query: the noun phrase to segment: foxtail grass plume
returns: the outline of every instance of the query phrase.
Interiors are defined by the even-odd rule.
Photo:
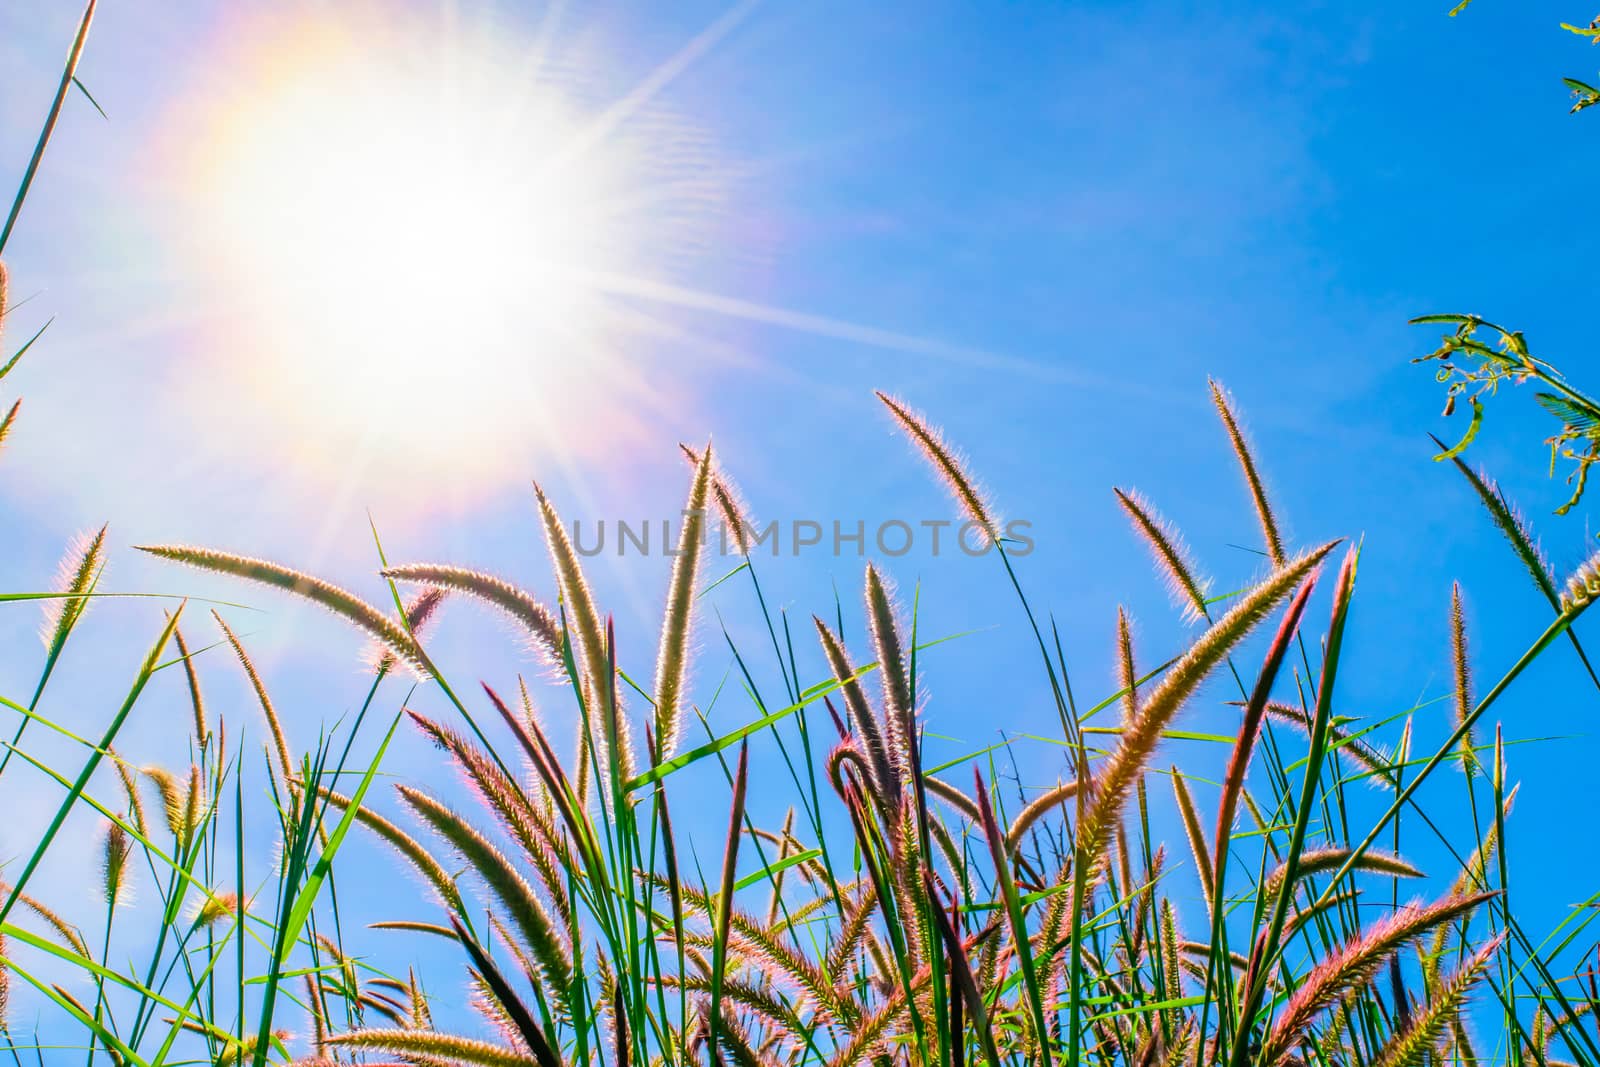
[[[1208,379],[1212,397],[1244,476],[1256,511],[1268,555],[1274,567],[1283,567],[1288,559],[1279,525],[1273,512],[1259,471],[1244,433],[1241,429],[1232,398],[1216,379]]]
[[[88,609],[91,593],[103,571],[105,563],[105,543],[108,526],[103,526],[92,535],[83,534],[73,539],[59,565],[55,590],[64,595],[43,601],[44,617],[40,635],[47,650],[58,652],[71,632]]]
[[[175,545],[134,546],[139,550],[202,570],[225,574],[280,589],[309,600],[346,619],[389,648],[420,673],[426,673],[426,661],[420,649],[402,627],[369,603],[349,591],[316,577],[270,561],[191,546]]]
[[[12,404],[0,422],[0,447],[2,447],[10,435],[19,414],[22,401],[19,397]]]
[[[879,723],[871,708],[842,641],[821,617],[813,616],[813,621],[831,671],[843,694],[850,727],[858,741],[869,766],[869,783],[873,797],[882,811],[897,810],[903,798],[899,770],[889,754],[889,748]]]
[[[1119,488],[1113,490],[1119,502],[1132,522],[1136,531],[1149,546],[1158,568],[1164,576],[1175,602],[1183,608],[1185,620],[1193,622],[1208,616],[1206,600],[1210,584],[1209,580],[1199,576],[1180,534],[1154,508],[1149,502],[1137,493],[1128,493]]]
[[[199,901],[192,914],[192,924],[196,930],[208,929],[218,923],[235,915],[239,911],[237,895],[231,892],[209,894]]]
[[[1000,539],[1000,525],[990,506],[966,468],[962,459],[944,438],[941,431],[928,422],[925,416],[898,399],[878,390],[875,395],[889,410],[892,416],[946,484],[963,512],[982,529],[991,543],[999,544]]]
[[[113,822],[108,824],[102,848],[101,869],[101,886],[103,898],[108,905],[113,907],[126,903],[129,899],[131,887],[129,879],[128,860],[131,853],[131,838],[123,827]]]
[[[913,750],[916,743],[916,722],[915,699],[912,689],[891,586],[870,562],[866,569],[865,592],[868,618],[882,681],[885,720],[890,759],[898,764],[902,775],[910,774]]]
[[[1082,861],[1098,865],[1104,860],[1105,846],[1130,792],[1149,761],[1165,729],[1198,686],[1257,625],[1316,568],[1338,542],[1331,542],[1300,555],[1274,572],[1253,589],[1239,596],[1231,609],[1208,628],[1173,665],[1141,707],[1137,719],[1123,731],[1121,742],[1095,776],[1088,802],[1077,829],[1077,852]]]
[[[278,761],[278,768],[286,783],[295,776],[294,764],[282,725],[272,701],[259,674],[239,638],[214,608],[212,614],[241,665],[263,712]]]
[[[1210,847],[1206,841],[1204,832],[1194,800],[1182,775],[1174,764],[1171,769],[1171,778],[1174,792],[1186,836],[1189,842],[1203,897],[1209,913],[1213,907],[1214,870]]]
[[[183,664],[193,718],[194,742],[203,749],[208,745],[210,734],[205,705],[193,656],[180,627],[174,627],[173,637],[180,658]]]
[[[1394,786],[1397,773],[1396,762],[1389,753],[1356,734],[1352,734],[1338,726],[1330,725],[1328,729],[1329,748],[1334,754],[1365,771],[1374,787],[1388,789]],[[1305,710],[1279,701],[1268,701],[1265,707],[1266,717],[1291,726],[1308,735],[1312,725],[1311,715]]]
[[[1372,981],[1388,957],[1439,925],[1464,917],[1495,893],[1482,893],[1464,896],[1449,896],[1429,905],[1409,904],[1365,930],[1318,963],[1282,1009],[1262,1044],[1262,1052],[1257,1062],[1277,1065],[1294,1046],[1321,1012],[1334,1005],[1349,991]]]
[[[533,652],[552,666],[559,666],[562,659],[562,633],[560,623],[547,607],[527,591],[493,574],[468,568],[442,564],[417,563],[386,568],[381,573],[384,578],[403,583],[420,583],[461,592],[485,603],[501,612],[522,628]]]
[[[683,512],[683,522],[672,570],[657,659],[655,686],[655,761],[672,758],[681,737],[685,707],[683,694],[687,672],[698,576],[705,538],[707,497],[711,490],[713,453],[709,443],[702,453],[691,480],[691,487]]]
[[[1452,586],[1450,615],[1451,653],[1455,687],[1453,705],[1456,728],[1469,723],[1474,705],[1469,658],[1460,583],[1455,581]],[[1461,739],[1461,760],[1463,768],[1470,773],[1474,762],[1475,739],[1473,730],[1469,729]]]
[[[429,586],[420,591],[405,604],[404,609],[407,628],[415,640],[425,631],[448,594],[446,590],[437,586]],[[373,640],[367,650],[366,659],[374,674],[386,674],[395,668],[399,661],[395,653],[384,644]]]
[[[446,907],[458,911],[462,906],[462,900],[455,879],[427,849],[403,830],[368,807],[364,805],[356,809],[356,820],[397,852],[435,890]],[[352,802],[351,798],[325,788],[318,788],[318,795],[327,801],[331,807],[341,812],[349,811]]]
[[[564,1004],[568,991],[572,965],[570,947],[565,944],[564,931],[554,922],[532,887],[515,868],[506,855],[485,836],[439,800],[415,788],[400,785],[398,789],[402,798],[415,814],[452,847],[465,865],[479,877],[499,903],[529,949],[555,999]]]
[[[428,1030],[402,1029],[383,1030],[365,1029],[327,1037],[327,1044],[347,1049],[394,1054],[409,1062],[452,1063],[474,1064],[480,1067],[535,1067],[537,1061],[525,1053],[506,1046],[476,1039]]]
[[[534,487],[549,551],[555,567],[563,603],[567,611],[568,631],[576,640],[573,652],[584,679],[585,698],[588,709],[588,729],[579,729],[578,796],[581,802],[587,800],[589,734],[599,735],[605,746],[598,761],[603,774],[608,774],[614,762],[625,779],[633,777],[633,758],[628,733],[628,719],[622,708],[610,706],[616,696],[602,619],[560,516],[537,482]]]
[[[1117,613],[1117,632],[1116,636],[1118,667],[1117,679],[1121,695],[1120,701],[1122,725],[1126,726],[1136,717],[1138,706],[1138,678],[1135,665],[1130,619],[1125,609],[1119,605]]]
[[[1295,872],[1297,882],[1307,877],[1339,870],[1354,854],[1352,850],[1343,847],[1331,846],[1307,851],[1299,856]],[[1380,874],[1395,878],[1421,878],[1424,874],[1400,856],[1369,849],[1356,857],[1351,869]],[[1273,870],[1264,881],[1261,892],[1264,899],[1274,899],[1279,892],[1287,875],[1287,863]]]
[[[1427,1061],[1448,1027],[1459,1018],[1461,1009],[1471,988],[1482,978],[1491,960],[1503,945],[1508,934],[1501,933],[1485,944],[1439,988],[1430,992],[1427,1003],[1405,1028],[1388,1041],[1372,1062],[1374,1067],[1407,1067]]]
[[[722,518],[725,530],[731,534],[734,545],[742,556],[749,553],[755,529],[755,521],[751,516],[747,505],[737,486],[721,467],[714,463],[711,476],[711,495]],[[680,443],[680,449],[692,469],[700,465],[700,453],[687,444]]]

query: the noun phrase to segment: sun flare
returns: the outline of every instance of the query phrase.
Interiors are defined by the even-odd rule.
[[[493,32],[439,36],[437,27],[336,22],[323,14],[255,34],[190,129],[183,167],[186,207],[202,224],[192,227],[190,255],[219,291],[234,294],[223,309],[228,371],[242,373],[248,405],[296,437],[295,447],[343,478],[388,469],[469,481],[520,454],[569,438],[576,419],[593,420],[602,401],[619,433],[626,391],[640,389],[640,372],[617,355],[639,324],[595,279],[656,277],[699,226],[711,197],[681,122],[656,110],[621,121],[532,45],[514,46]],[[663,159],[685,171],[663,176]]]

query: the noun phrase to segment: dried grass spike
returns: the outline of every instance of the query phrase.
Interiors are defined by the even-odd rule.
[[[71,541],[58,567],[55,591],[64,595],[43,601],[44,616],[40,636],[47,650],[57,653],[88,608],[90,600],[88,596],[104,569],[104,549],[108,526],[102,526],[95,534],[79,534]]]
[[[1173,765],[1171,772],[1174,793],[1194,860],[1204,899],[1209,913],[1214,906],[1212,898],[1215,879],[1210,847],[1206,841],[1197,810],[1187,785],[1177,767]]]
[[[931,425],[924,416],[898,399],[879,391],[875,393],[916,447],[928,460],[951,491],[961,509],[983,530],[992,543],[998,543],[1000,537],[998,521],[973,479],[969,475],[961,458],[945,440],[941,431]]]
[[[1430,994],[1426,1007],[1382,1048],[1373,1062],[1373,1067],[1408,1067],[1425,1062],[1452,1021],[1458,1018],[1463,1003],[1472,986],[1482,978],[1490,961],[1503,944],[1507,935],[1502,933],[1486,944],[1439,989]]]
[[[1165,576],[1174,600],[1183,607],[1185,620],[1191,622],[1208,617],[1206,599],[1210,583],[1197,575],[1193,562],[1188,558],[1187,549],[1180,535],[1154,508],[1147,500],[1135,493],[1129,494],[1118,488],[1114,492],[1119,502],[1132,521],[1136,530],[1150,547],[1158,567]]]
[[[431,586],[421,591],[405,604],[404,613],[408,630],[415,639],[427,628],[447,595],[447,590],[436,586]],[[394,669],[399,661],[395,653],[382,643],[370,642],[363,659],[373,674],[384,675]]]
[[[1261,1063],[1275,1063],[1302,1038],[1317,1015],[1337,1002],[1348,991],[1370,982],[1390,955],[1437,926],[1462,917],[1495,894],[1487,893],[1464,896],[1448,896],[1428,906],[1407,905],[1328,955],[1311,972],[1283,1008],[1263,1042]]]
[[[599,762],[604,772],[615,759],[625,779],[634,775],[633,757],[627,731],[627,717],[619,706],[608,712],[603,706],[617,690],[610,676],[604,625],[574,549],[559,515],[540,487],[534,485],[548,546],[576,644],[574,653],[586,680],[585,694],[592,732],[595,720],[599,720],[601,737],[606,747]],[[580,782],[587,773],[586,765],[579,768]],[[580,801],[585,800],[586,788],[580,786]]]
[[[1454,699],[1455,725],[1459,728],[1470,719],[1474,704],[1472,690],[1470,664],[1460,584],[1456,581],[1452,586],[1450,618],[1452,664],[1455,684]],[[1470,772],[1474,762],[1475,736],[1470,728],[1461,740],[1461,759],[1463,768]]]
[[[0,446],[4,445],[12,431],[22,406],[22,399],[18,398],[12,404],[3,418],[0,418]]]
[[[891,589],[874,566],[868,564],[866,571],[866,599],[870,626],[883,684],[885,718],[890,759],[896,763],[903,775],[908,774],[913,763],[913,747],[916,742],[915,705]]]
[[[747,555],[751,547],[755,521],[750,515],[748,508],[737,487],[719,465],[714,464],[712,471],[711,494],[722,517],[725,529],[732,534],[735,546],[741,555]],[[699,452],[687,445],[680,443],[680,448],[692,469],[698,467],[700,462]]]
[[[712,449],[708,444],[693,475],[672,572],[658,653],[655,688],[655,761],[674,756],[682,731],[683,697],[695,603],[697,579],[706,529],[706,504],[712,476]]]
[[[316,577],[270,561],[191,546],[175,545],[135,546],[138,550],[204,570],[226,574],[283,590],[309,600],[346,619],[389,648],[421,674],[427,672],[425,656],[404,629],[375,607],[349,591]]]
[[[1123,731],[1121,742],[1098,772],[1077,830],[1078,854],[1098,865],[1104,858],[1105,846],[1129,794],[1150,759],[1167,726],[1196,689],[1238,643],[1311,573],[1338,542],[1329,543],[1300,555],[1235,600],[1233,608],[1211,625],[1169,669],[1141,708],[1138,718]]]
[[[1282,567],[1287,561],[1287,556],[1278,524],[1269,502],[1259,471],[1246,438],[1240,426],[1231,397],[1217,380],[1208,379],[1213,399],[1247,483],[1262,531],[1268,555],[1275,567]]]
[[[238,659],[255,694],[265,717],[278,761],[279,770],[285,782],[293,780],[295,772],[289,746],[278,715],[260,676],[238,637],[214,608],[212,614]]]
[[[427,584],[460,592],[479,600],[502,612],[526,631],[534,652],[554,666],[562,662],[562,635],[560,623],[550,610],[530,593],[511,583],[490,573],[446,564],[415,563],[387,568],[380,572],[383,577],[398,582]]]

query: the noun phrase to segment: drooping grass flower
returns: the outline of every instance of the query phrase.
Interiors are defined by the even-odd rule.
[[[1236,600],[1233,608],[1211,625],[1170,668],[1140,708],[1138,718],[1123,731],[1121,741],[1094,778],[1092,793],[1077,830],[1078,853],[1085,861],[1098,864],[1103,860],[1110,833],[1135,782],[1148,763],[1163,732],[1192,693],[1250,631],[1319,564],[1338,542],[1331,542],[1295,558]]]
[[[1276,1064],[1291,1050],[1320,1012],[1332,1006],[1348,991],[1371,981],[1390,955],[1442,923],[1450,922],[1471,912],[1479,904],[1496,894],[1485,893],[1462,896],[1449,896],[1427,906],[1409,904],[1350,940],[1316,965],[1279,1014],[1263,1043],[1260,1063]]]
[[[560,623],[547,607],[527,591],[500,577],[480,570],[443,564],[415,563],[386,568],[380,572],[383,577],[397,582],[420,583],[461,592],[497,609],[522,628],[533,651],[549,664],[559,665],[562,657],[562,633]]]
[[[105,543],[108,526],[102,526],[95,534],[76,537],[69,546],[58,567],[56,590],[63,596],[44,600],[44,617],[40,635],[47,650],[57,651],[88,609],[91,589],[102,574],[105,562]]]
[[[712,470],[712,448],[707,445],[693,474],[689,495],[683,511],[683,523],[673,565],[657,660],[655,691],[655,760],[673,757],[682,732],[683,694],[689,654],[689,645],[696,595],[696,585],[705,537],[707,496],[711,486]]]
[[[889,410],[892,416],[946,484],[961,509],[985,534],[989,543],[998,543],[1000,539],[1000,525],[991,507],[966,469],[963,460],[925,416],[911,408],[902,401],[879,391],[877,397]]]
[[[1116,497],[1134,525],[1135,530],[1148,545],[1159,569],[1165,578],[1175,602],[1183,607],[1185,621],[1196,621],[1208,615],[1206,600],[1210,582],[1199,575],[1180,534],[1140,495],[1114,488]]]
[[[427,672],[422,652],[404,629],[382,612],[351,592],[314,576],[265,560],[183,545],[134,546],[138,550],[204,570],[231,575],[283,590],[307,599],[346,619],[389,648],[419,672]]]
[[[1268,555],[1274,567],[1283,567],[1288,559],[1278,522],[1270,505],[1257,465],[1241,428],[1232,399],[1220,383],[1213,379],[1208,379],[1213,402],[1223,423],[1249,489],[1262,532]]]
[[[732,536],[734,546],[741,555],[748,554],[756,527],[747,505],[737,486],[714,459],[711,475],[711,495],[721,516],[725,531]],[[700,466],[700,453],[689,445],[680,443],[679,447],[692,469]]]
[[[239,638],[214,608],[212,614],[245,673],[264,715],[278,760],[278,767],[285,783],[295,776],[294,764],[282,725],[274,705],[259,674]]]

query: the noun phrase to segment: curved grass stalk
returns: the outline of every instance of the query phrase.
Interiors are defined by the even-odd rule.
[[[1317,1015],[1335,1003],[1346,992],[1372,980],[1388,957],[1440,924],[1450,922],[1471,912],[1476,906],[1498,894],[1484,893],[1447,897],[1427,906],[1407,905],[1319,962],[1282,1010],[1263,1042],[1260,1063],[1275,1064],[1301,1038]]]
[[[1331,542],[1299,556],[1238,599],[1233,608],[1207,629],[1169,670],[1141,708],[1138,718],[1123,732],[1121,742],[1094,779],[1088,803],[1077,829],[1077,852],[1089,865],[1098,866],[1104,859],[1106,842],[1138,775],[1144,770],[1163,732],[1191,694],[1241,640],[1326,557],[1338,542]]]
[[[405,1029],[386,1030],[360,1030],[329,1037],[327,1043],[335,1047],[395,1053],[408,1058],[420,1058],[474,1065],[478,1067],[542,1067],[536,1058],[507,1047],[475,1039],[432,1031]]]
[[[496,847],[458,815],[436,799],[412,787],[398,786],[398,791],[408,806],[460,855],[469,868],[480,878],[507,911],[543,972],[543,978],[556,998],[565,1004],[570,987],[572,963],[569,948],[564,942],[564,931],[550,917],[531,887]]]
[[[225,574],[277,588],[309,600],[352,623],[391,650],[419,672],[427,673],[426,657],[405,629],[367,602],[349,591],[316,577],[270,561],[191,546],[175,545],[133,546],[138,550],[204,570]]]
[[[1248,486],[1269,557],[1274,567],[1283,567],[1288,560],[1278,523],[1272,509],[1256,463],[1244,434],[1240,427],[1232,399],[1220,383],[1214,379],[1208,379],[1212,397]]]
[[[562,633],[560,623],[547,607],[529,592],[491,573],[447,564],[414,563],[384,568],[380,573],[385,578],[399,582],[424,584],[457,591],[485,603],[506,615],[526,632],[531,647],[551,665],[560,665],[562,658]]]
[[[740,555],[748,555],[752,544],[751,539],[755,524],[737,487],[722,468],[714,460],[711,475],[711,493],[726,529],[732,532],[735,547]],[[701,460],[699,452],[686,444],[680,443],[679,447],[692,469],[699,467]]]
[[[441,899],[451,910],[460,911],[464,905],[454,879],[425,847],[398,827],[369,808],[363,806],[356,810],[356,820],[398,852],[439,894]],[[350,798],[325,787],[319,787],[316,794],[326,800],[330,806],[342,812],[348,810],[351,804]]]
[[[278,769],[286,783],[295,776],[295,768],[286,737],[274,705],[257,670],[238,637],[217,611],[213,608],[212,615],[239,661],[249,681],[266,720],[278,760]]]
[[[613,762],[624,780],[633,778],[633,758],[627,730],[627,717],[613,699],[616,688],[609,674],[604,627],[575,551],[556,510],[537,483],[535,489],[549,552],[553,561],[572,633],[578,639],[574,652],[586,681],[584,692],[588,722],[579,732],[580,746],[578,761],[578,796],[581,803],[586,801],[590,735],[596,732],[605,745],[598,761],[603,774],[609,774]]]
[[[693,476],[669,586],[668,600],[657,660],[655,688],[655,763],[675,755],[682,731],[684,686],[689,655],[688,650],[695,603],[695,589],[705,536],[705,508],[711,480],[712,448],[708,445],[702,454]]]
[[[912,748],[916,739],[915,706],[891,590],[874,566],[869,563],[866,569],[866,601],[868,617],[883,687],[884,714],[889,757],[904,777],[912,763]]]
[[[962,459],[927,418],[898,399],[878,390],[875,395],[888,409],[892,416],[946,484],[959,506],[994,544],[1000,541],[999,524],[989,504],[968,472]]]
[[[1150,548],[1158,568],[1165,577],[1174,600],[1182,606],[1185,620],[1192,622],[1208,617],[1207,600],[1210,582],[1198,575],[1180,534],[1142,496],[1114,489],[1114,493],[1137,532]]]
[[[1423,873],[1399,856],[1372,850],[1355,857],[1351,849],[1331,846],[1302,852],[1293,871],[1296,880],[1342,868],[1350,861],[1349,871],[1364,871],[1394,877],[1422,878]],[[1261,886],[1262,893],[1269,899],[1277,896],[1290,872],[1287,863],[1274,869]]]

